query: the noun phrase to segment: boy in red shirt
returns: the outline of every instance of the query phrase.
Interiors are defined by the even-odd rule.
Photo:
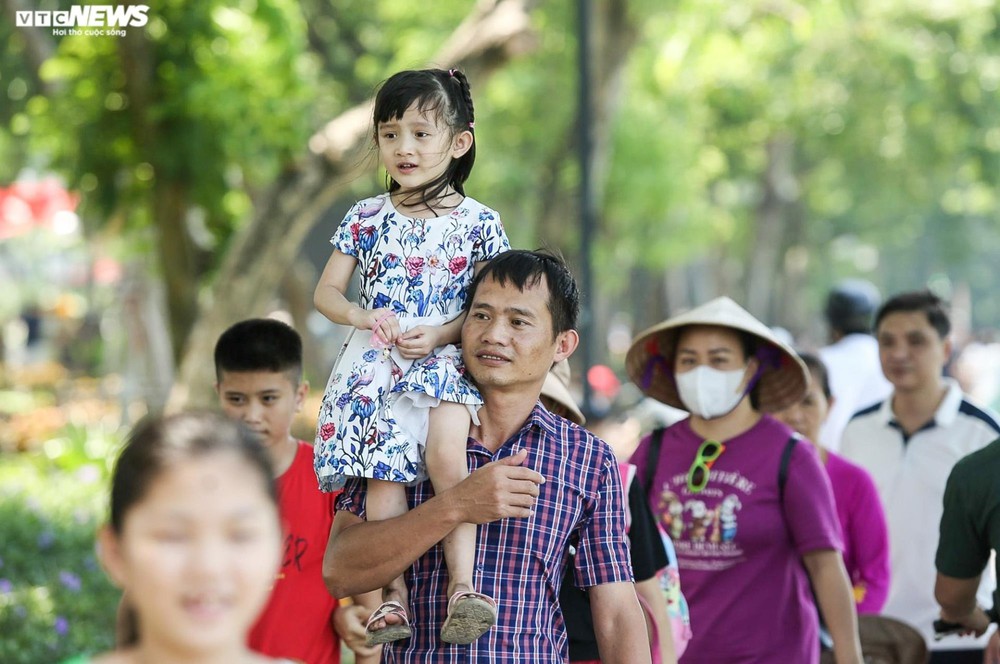
[[[308,664],[340,664],[340,638],[355,652],[357,664],[379,661],[380,649],[364,646],[364,621],[378,602],[378,593],[358,598],[355,606],[338,608],[338,602],[327,590],[322,579],[322,561],[334,516],[335,494],[319,492],[312,464],[313,447],[293,437],[290,432],[294,416],[300,411],[310,386],[302,378],[302,343],[299,334],[289,326],[274,319],[250,319],[234,324],[220,336],[215,347],[216,387],[222,410],[260,435],[275,467],[279,496],[279,507],[285,533],[282,563],[269,600],[250,633],[249,647],[266,655],[289,658]]]

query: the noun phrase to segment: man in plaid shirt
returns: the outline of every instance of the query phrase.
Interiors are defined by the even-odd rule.
[[[387,521],[365,522],[364,481],[350,480],[339,501],[323,572],[331,592],[338,598],[382,587],[388,580],[406,571],[413,636],[384,646],[384,662],[554,663],[568,661],[566,630],[557,599],[572,545],[577,549],[575,575],[577,585],[588,588],[602,661],[609,664],[644,664],[651,660],[644,618],[635,594],[627,545],[618,463],[607,445],[584,430],[545,410],[538,402],[542,384],[552,364],[571,355],[579,342],[575,327],[580,295],[564,263],[543,252],[509,251],[482,268],[470,288],[468,314],[462,330],[463,358],[485,401],[467,442],[471,477],[435,497],[429,481],[407,490],[410,512]],[[483,523],[478,532],[475,587],[498,601],[497,624],[471,645],[446,644],[438,636],[447,614],[447,576],[440,541],[461,522]],[[389,614],[384,622],[394,625],[403,619]]]

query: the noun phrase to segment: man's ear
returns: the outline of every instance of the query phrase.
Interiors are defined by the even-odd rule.
[[[115,586],[123,589],[125,577],[125,567],[119,538],[113,531],[110,525],[103,525],[97,533],[96,550],[98,559],[102,567]]]
[[[570,329],[558,334],[556,338],[556,351],[553,359],[553,363],[558,362],[571,356],[579,344],[579,336],[576,330]]]
[[[467,130],[460,132],[454,137],[451,152],[451,157],[455,159],[459,158],[466,154],[472,146],[475,140],[473,135],[470,131]]]

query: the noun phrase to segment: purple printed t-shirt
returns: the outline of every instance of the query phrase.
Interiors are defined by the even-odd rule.
[[[683,664],[724,662],[735,664],[790,662],[809,664],[819,661],[817,612],[801,557],[805,553],[825,549],[841,550],[840,528],[828,479],[815,450],[807,441],[796,442],[790,459],[783,503],[779,499],[777,479],[781,455],[792,432],[783,424],[766,415],[748,431],[724,442],[726,449],[714,462],[706,487],[697,494],[687,488],[687,473],[704,439],[694,433],[686,419],[665,430],[650,493],[651,507],[675,545],[683,590],[689,605],[693,637],[683,659]],[[631,459],[643,477],[650,443],[646,436]]]

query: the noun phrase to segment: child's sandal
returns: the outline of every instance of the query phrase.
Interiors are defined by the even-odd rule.
[[[412,632],[406,610],[400,602],[392,600],[382,603],[371,616],[366,624],[366,645],[369,647],[410,637]],[[398,616],[402,619],[402,623],[392,624],[387,623],[382,629],[373,630],[372,625],[379,620],[383,620],[388,615]]]
[[[448,604],[448,614],[440,634],[441,640],[445,642],[464,645],[472,643],[488,631],[497,621],[497,604],[492,598],[477,592],[461,591],[452,595]]]

